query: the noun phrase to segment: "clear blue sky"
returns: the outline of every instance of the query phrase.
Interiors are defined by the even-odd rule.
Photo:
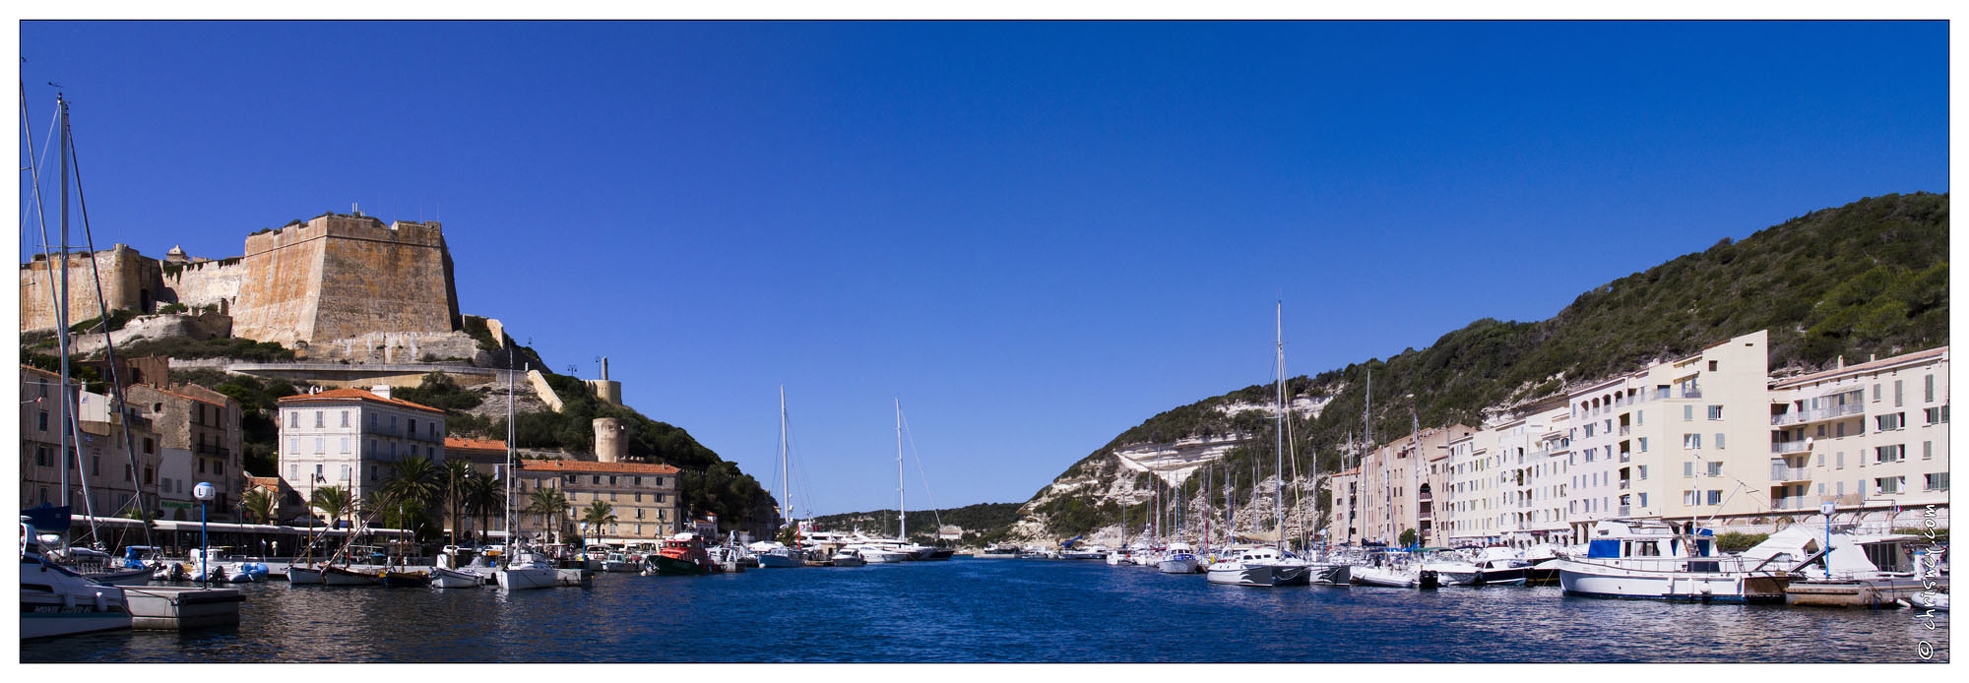
[[[1475,319],[1543,320],[1588,288],[1818,209],[1880,194],[1948,190],[1948,32],[1944,22],[1662,23],[714,23],[22,23],[21,68],[36,131],[45,130],[58,81],[69,96],[98,243],[125,242],[154,257],[179,244],[196,257],[239,256],[247,232],[359,204],[371,216],[443,220],[464,313],[501,318],[557,368],[590,377],[604,354],[633,408],[681,427],[770,486],[777,441],[777,387],[785,384],[805,489],[821,514],[895,506],[893,398],[901,398],[931,490],[911,466],[909,508],[1022,501],[1116,434],[1163,410],[1272,379],[1273,303],[1283,299],[1289,372],[1305,375],[1422,346]]]

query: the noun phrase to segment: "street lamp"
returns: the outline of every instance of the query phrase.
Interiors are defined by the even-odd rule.
[[[1824,517],[1825,539],[1823,548],[1825,553],[1825,560],[1823,564],[1825,571],[1825,578],[1830,579],[1831,546],[1830,531],[1832,517],[1836,510],[1836,502],[1824,502],[1819,509]]]
[[[193,496],[200,501],[201,519],[201,539],[200,572],[205,582],[209,584],[211,579],[209,568],[209,540],[207,532],[207,504],[215,498],[216,489],[210,482],[200,482],[193,487]]]

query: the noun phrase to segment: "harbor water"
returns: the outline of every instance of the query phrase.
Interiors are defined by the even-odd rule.
[[[1675,604],[1566,597],[1556,587],[1407,589],[1306,587],[1268,589],[1210,585],[1200,575],[1178,576],[1091,561],[959,560],[841,568],[755,569],[737,574],[679,578],[600,573],[591,587],[508,592],[499,589],[355,588],[248,583],[239,626],[182,632],[118,632],[21,643],[21,662],[987,662],[1945,662],[1949,659],[1947,614],[1899,610],[1828,609],[1761,605]]]

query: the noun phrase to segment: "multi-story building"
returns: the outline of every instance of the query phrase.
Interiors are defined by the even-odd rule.
[[[558,489],[565,497],[566,506],[555,522],[559,529],[533,529],[524,536],[540,539],[539,532],[578,530],[586,509],[596,501],[606,502],[617,520],[605,528],[587,532],[587,539],[619,545],[658,541],[685,528],[682,503],[679,493],[679,468],[665,464],[527,459],[516,464],[514,496],[508,501],[516,514],[523,514],[532,502],[535,492],[547,489]]]
[[[133,406],[113,411],[109,396],[74,390],[74,430],[68,435],[71,446],[64,469],[62,461],[61,393],[58,374],[22,366],[21,501],[24,506],[70,504],[74,514],[102,517],[126,516],[141,510],[155,515],[157,494],[156,475],[160,462],[158,438],[149,419]],[[137,507],[140,493],[144,507]]]
[[[1766,488],[1775,514],[1795,521],[1817,513],[1821,503],[1834,503],[1839,511],[1874,510],[1874,517],[1891,517],[1896,507],[1904,510],[1932,504],[1945,506],[1948,499],[1948,347],[1941,347],[1776,381],[1771,384],[1769,417],[1770,447]],[[1920,525],[1903,519],[1903,526]]]
[[[1438,451],[1446,448],[1454,435],[1471,433],[1472,429],[1460,425],[1447,428],[1430,428],[1400,438],[1364,456],[1355,478],[1341,479],[1342,484],[1358,484],[1354,488],[1360,514],[1351,526],[1336,528],[1357,528],[1361,541],[1398,545],[1403,531],[1415,530],[1419,538],[1424,538],[1422,524],[1426,516],[1434,525],[1435,490],[1442,485],[1438,477],[1446,460],[1438,459]],[[1429,468],[1432,459],[1438,464],[1437,473],[1432,473]]]
[[[1361,473],[1359,466],[1345,469],[1330,476],[1327,481],[1330,504],[1326,536],[1327,542],[1333,544],[1356,545],[1362,540],[1360,487]]]
[[[161,449],[162,481],[160,485],[161,509],[165,518],[196,519],[197,501],[192,497],[191,488],[201,481],[213,484],[217,492],[214,500],[208,504],[207,517],[215,521],[237,521],[238,504],[247,487],[243,456],[243,413],[237,401],[223,394],[194,384],[165,389],[147,384],[133,384],[125,389],[130,404],[148,417],[157,430],[157,447]]]
[[[373,390],[339,389],[279,398],[279,475],[301,500],[310,500],[317,487],[346,486],[356,501],[371,501],[390,476],[396,463],[414,455],[426,458],[436,465],[445,461],[445,415],[443,410],[392,397],[389,386],[377,386]]]

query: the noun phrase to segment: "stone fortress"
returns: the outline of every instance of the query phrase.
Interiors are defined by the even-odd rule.
[[[246,236],[244,255],[220,259],[193,258],[174,247],[161,262],[122,244],[94,253],[78,252],[68,256],[69,324],[100,317],[95,277],[101,273],[103,298],[110,310],[126,309],[137,314],[118,340],[175,336],[206,338],[229,336],[279,344],[295,350],[297,358],[320,362],[373,363],[411,363],[428,360],[474,360],[481,350],[463,329],[450,257],[439,222],[385,222],[357,211],[350,215],[330,213]],[[61,263],[37,254],[20,269],[21,332],[52,331],[58,327],[56,312]]]

